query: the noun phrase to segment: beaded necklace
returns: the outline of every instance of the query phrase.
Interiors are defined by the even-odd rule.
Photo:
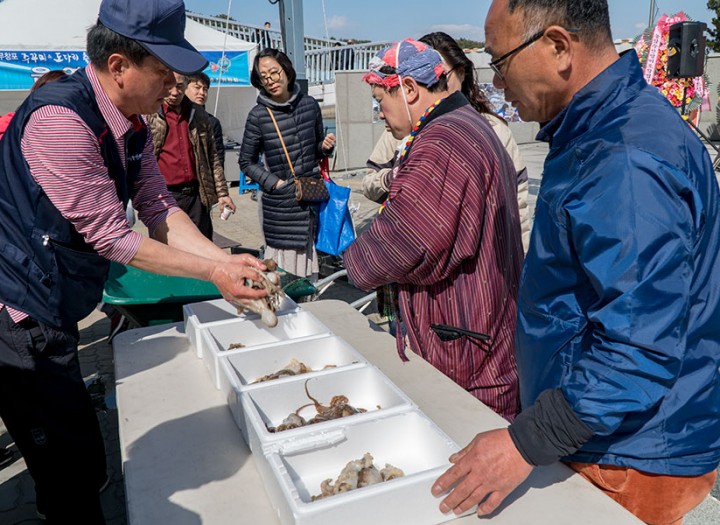
[[[407,140],[399,157],[399,163],[401,163],[407,155],[410,147],[415,137],[418,133],[422,125],[429,115],[445,98],[440,98],[427,108],[423,114],[416,123],[413,128]]]
[[[413,127],[409,136],[403,147],[403,148],[399,156],[397,165],[401,164],[407,156],[410,147],[415,137],[419,132],[423,124],[436,107],[446,99],[444,98],[440,98],[430,105],[420,117]],[[390,199],[389,200],[389,193],[388,196],[379,209],[377,213],[382,213],[382,212],[388,204]]]

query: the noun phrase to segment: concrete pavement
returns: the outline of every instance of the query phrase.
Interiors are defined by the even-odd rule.
[[[105,393],[96,395],[99,404],[105,403],[108,408],[98,411],[99,421],[105,438],[111,484],[101,497],[108,525],[125,525],[127,521],[125,502],[125,494],[119,446],[117,412],[114,399],[114,372],[111,346],[107,342],[110,324],[104,314],[96,311],[80,323],[81,337],[79,351],[81,365],[86,382],[100,377],[105,385]],[[0,421],[0,446],[10,446],[16,456],[13,462],[0,471],[0,523],[8,525],[44,523],[37,519],[35,512],[33,482],[26,470],[26,466]],[[231,194],[238,207],[238,212],[227,221],[219,221],[218,214],[214,212],[214,222],[217,233],[245,246],[256,248],[262,245],[258,216],[257,202],[252,200],[249,193],[238,196],[236,188]],[[369,225],[376,212],[377,205],[364,198],[361,191],[362,172],[348,173],[338,172],[333,175],[337,182],[352,187],[354,204],[358,207],[354,216],[357,228],[360,232]],[[538,143],[532,143],[519,146],[527,164],[530,181],[530,206],[533,211],[542,173],[542,165],[547,152],[547,145]],[[720,523],[720,489],[717,484],[712,495],[708,497],[702,505],[687,517],[684,525],[707,525]],[[363,294],[339,281],[329,291],[327,297],[352,301]],[[228,162],[235,161],[228,157]]]

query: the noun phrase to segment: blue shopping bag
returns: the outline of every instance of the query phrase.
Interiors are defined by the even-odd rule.
[[[331,181],[325,182],[330,198],[320,204],[318,235],[316,246],[316,250],[332,255],[339,256],[355,239],[355,231],[348,205],[351,191],[349,187],[340,186]]]

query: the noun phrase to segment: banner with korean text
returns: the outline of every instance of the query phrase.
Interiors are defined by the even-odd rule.
[[[69,74],[90,63],[86,51],[48,51],[4,50],[0,49],[0,90],[29,90],[37,79],[50,70],[62,70]],[[210,63],[204,72],[210,77],[212,86],[250,86],[250,75],[247,51],[226,51],[223,57],[222,51],[203,51],[202,53]]]
[[[87,65],[89,59],[84,51],[43,51],[11,50],[0,50],[0,90],[28,90],[40,76],[51,70],[63,70],[69,74],[82,67]]]

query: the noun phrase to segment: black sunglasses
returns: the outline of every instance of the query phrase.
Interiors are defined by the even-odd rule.
[[[443,324],[431,324],[430,326],[442,342],[452,341],[464,336],[474,339],[481,344],[480,346],[483,351],[489,354],[491,351],[487,348],[483,348],[486,346],[486,342],[491,339],[489,335],[482,333],[468,330],[461,328]]]

